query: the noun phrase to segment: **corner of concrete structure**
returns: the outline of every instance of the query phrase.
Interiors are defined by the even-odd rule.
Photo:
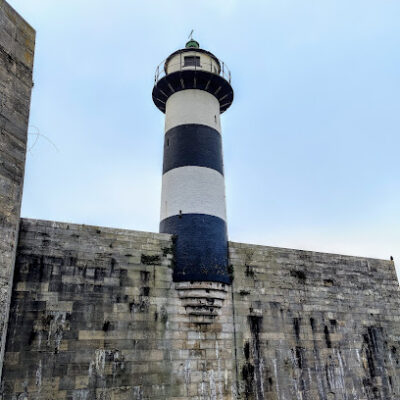
[[[0,0],[0,71],[2,79],[0,90],[2,103],[0,110],[0,156],[2,163],[0,170],[0,267],[0,380],[2,375],[2,369],[5,347],[15,264],[19,227],[25,164],[27,139],[32,83],[32,76],[35,42],[35,31],[5,0]]]
[[[4,7],[4,8],[10,17],[12,16],[12,18],[20,25],[24,27],[22,28],[29,30],[34,33],[36,31],[35,30],[29,22],[25,19],[9,4],[4,0],[0,0],[0,8]]]

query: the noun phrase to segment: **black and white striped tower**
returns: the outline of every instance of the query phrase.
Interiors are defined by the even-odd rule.
[[[179,282],[211,282],[230,283],[230,278],[228,273],[226,208],[220,116],[233,102],[233,94],[230,73],[226,66],[211,53],[200,48],[198,42],[190,39],[185,48],[173,53],[157,68],[153,93],[153,102],[165,115],[165,129],[161,213],[160,232],[176,235],[174,281]]]

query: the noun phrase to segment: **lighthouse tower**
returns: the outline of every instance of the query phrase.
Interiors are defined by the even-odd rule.
[[[160,232],[172,234],[176,237],[174,278],[175,282],[209,282],[230,283],[227,265],[227,231],[225,193],[220,115],[232,104],[233,98],[230,73],[225,64],[211,53],[200,48],[199,43],[192,39],[186,43],[186,47],[173,53],[157,68],[153,93],[153,102],[165,115],[165,129]]]

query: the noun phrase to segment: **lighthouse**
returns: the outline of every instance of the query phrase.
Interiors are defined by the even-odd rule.
[[[226,65],[213,54],[201,48],[198,42],[192,39],[186,43],[185,48],[176,51],[157,67],[152,97],[155,104],[165,115],[165,125],[160,225],[160,232],[173,234],[175,238],[175,264],[173,278],[175,282],[212,282],[230,284],[230,277],[228,273],[228,242],[221,124],[220,115],[229,108],[233,101],[233,92],[230,72]]]

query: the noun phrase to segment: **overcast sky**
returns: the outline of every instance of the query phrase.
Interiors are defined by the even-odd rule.
[[[226,62],[232,71],[235,102],[222,118],[227,195],[229,239],[235,241],[388,259],[392,254],[400,268],[400,23],[400,2],[396,0],[278,0],[204,0],[195,2],[179,0],[116,0],[112,2],[101,0],[9,0],[12,4],[37,31],[37,39],[29,143],[22,213],[23,217],[37,218],[158,232],[163,138],[163,114],[153,105],[151,95],[155,67],[170,53],[183,46],[192,28],[201,46]]]

